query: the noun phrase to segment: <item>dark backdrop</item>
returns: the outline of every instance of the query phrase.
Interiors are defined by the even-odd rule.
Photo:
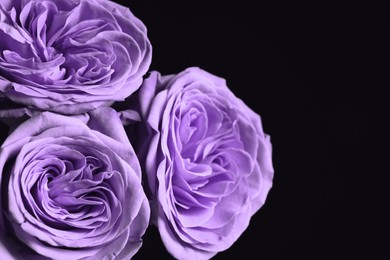
[[[254,216],[248,229],[230,249],[217,255],[215,259],[236,259],[242,257],[253,259],[351,259],[356,256],[365,259],[378,259],[383,257],[385,242],[379,234],[384,230],[380,199],[384,198],[386,188],[380,188],[382,184],[378,177],[386,172],[375,162],[386,158],[373,145],[381,142],[377,137],[380,131],[373,127],[380,118],[379,112],[384,111],[386,96],[379,94],[380,88],[390,87],[385,75],[388,71],[389,25],[388,7],[377,1],[217,1],[138,1],[125,3],[145,24],[154,49],[151,69],[166,74],[177,73],[191,66],[197,66],[225,78],[230,89],[262,117],[265,132],[270,134],[274,149],[273,157],[275,170],[274,185],[263,208]],[[160,259],[169,259],[155,229],[150,229],[145,237],[143,246],[135,258],[142,259],[156,255]]]
[[[377,1],[288,1],[274,0],[260,1],[168,1],[128,0],[120,3],[130,7],[134,14],[144,22],[148,29],[148,34],[153,46],[153,59],[151,70],[157,70],[164,74],[177,73],[191,66],[197,66],[226,79],[232,91],[262,117],[265,132],[271,135],[274,150],[273,157],[275,172],[274,185],[263,208],[253,217],[249,227],[231,248],[217,255],[215,259],[245,258],[254,259],[353,259],[358,256],[362,259],[386,259],[385,248],[388,244],[388,235],[385,231],[387,187],[381,177],[389,173],[388,167],[381,167],[381,162],[387,162],[388,153],[381,153],[384,139],[379,137],[381,133],[386,133],[383,127],[376,128],[378,122],[388,122],[388,115],[380,115],[385,109],[388,95],[380,90],[389,87],[388,72],[389,24],[388,7]],[[157,230],[151,227],[144,237],[144,245],[133,259],[171,259],[161,243]],[[2,126],[1,139],[6,135]]]

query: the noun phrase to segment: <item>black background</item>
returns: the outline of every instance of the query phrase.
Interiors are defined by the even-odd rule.
[[[157,70],[164,74],[178,73],[188,67],[197,66],[226,79],[231,90],[254,110],[261,115],[265,132],[271,135],[275,173],[274,184],[262,209],[254,215],[249,227],[231,248],[218,254],[214,259],[246,258],[253,259],[355,259],[388,259],[388,233],[385,228],[388,203],[387,184],[381,179],[389,173],[388,167],[382,167],[382,163],[389,161],[388,154],[382,152],[381,147],[385,147],[381,133],[387,133],[384,127],[389,118],[386,106],[387,96],[383,90],[389,87],[388,73],[389,69],[389,8],[379,1],[286,1],[274,0],[260,1],[153,1],[141,0],[117,1],[131,8],[134,14],[145,23],[153,48],[153,58],[151,70]],[[144,238],[144,244],[133,259],[172,259],[164,248],[155,228],[149,228]]]
[[[153,47],[153,59],[151,70],[157,70],[164,74],[178,73],[188,67],[197,66],[226,79],[231,90],[261,116],[265,132],[270,133],[274,151],[273,156],[275,172],[274,185],[263,208],[253,217],[250,226],[231,248],[217,255],[215,259],[234,259],[242,257],[253,259],[332,259],[386,259],[389,255],[385,250],[389,238],[382,238],[381,233],[385,234],[384,216],[386,188],[380,178],[390,171],[380,167],[380,162],[387,160],[379,148],[383,142],[379,135],[383,128],[376,127],[378,122],[387,121],[380,114],[385,110],[386,96],[381,90],[389,87],[387,76],[389,69],[389,23],[388,6],[378,1],[216,1],[143,1],[124,2],[145,24]],[[159,239],[157,231],[152,228],[146,232],[143,246],[134,259],[144,259],[156,256],[160,259],[170,259]]]

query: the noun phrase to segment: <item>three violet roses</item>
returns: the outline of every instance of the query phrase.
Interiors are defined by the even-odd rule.
[[[273,181],[272,148],[269,135],[264,133],[260,116],[230,91],[224,79],[196,67],[187,68],[174,75],[162,75],[157,71],[149,71],[152,57],[152,48],[145,25],[128,8],[108,0],[5,0],[0,2],[0,120],[9,126],[6,139],[1,142],[0,154],[0,259],[131,259],[142,245],[142,237],[150,225],[155,225],[168,252],[176,259],[208,259],[230,247],[248,227],[251,218],[265,202]]]

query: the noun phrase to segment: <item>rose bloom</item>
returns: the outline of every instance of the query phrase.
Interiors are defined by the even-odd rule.
[[[264,133],[260,117],[229,90],[224,79],[211,74],[199,68],[192,67],[176,75],[162,76],[154,70],[145,81],[138,92],[140,113],[146,125],[136,127],[145,138],[138,137],[138,141],[147,140],[137,145],[137,152],[144,163],[151,199],[153,222],[157,226],[164,244],[171,255],[178,259],[207,259],[230,247],[248,227],[251,218],[262,206],[272,185],[274,171],[272,162],[270,136]]]
[[[142,82],[142,78],[149,68],[151,61],[152,50],[145,25],[127,8],[109,0],[1,0],[0,6],[0,100],[5,98],[29,108],[51,111],[66,114],[76,114],[87,111],[102,105],[109,105],[115,101],[122,100],[138,89]]]
[[[0,221],[0,259],[129,259],[138,251],[142,244],[142,237],[149,223],[150,207],[141,184],[141,171],[139,162],[127,137],[116,111],[110,108],[99,108],[84,116],[70,117],[47,112],[37,115],[18,126],[5,140],[0,151],[0,204],[1,208]]]

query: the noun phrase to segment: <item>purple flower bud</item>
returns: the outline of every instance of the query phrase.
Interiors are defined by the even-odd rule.
[[[129,259],[138,251],[142,244],[142,237],[149,223],[150,208],[141,183],[141,171],[139,162],[127,137],[116,111],[110,108],[98,108],[83,116],[69,117],[47,112],[37,115],[21,124],[10,134],[1,147],[0,154],[0,204],[1,208],[0,221],[0,254],[2,259],[59,259]]]
[[[272,185],[274,171],[272,161],[272,148],[269,135],[264,134],[260,117],[229,90],[224,79],[218,77],[198,68],[189,68],[176,75],[161,76],[158,72],[152,72],[139,89],[139,110],[145,124],[142,128],[143,137],[138,136],[139,144],[138,152],[145,170],[152,199],[152,215],[154,224],[158,227],[162,239],[168,251],[177,259],[207,259],[228,248],[238,239],[248,226],[251,218],[262,206]]]
[[[129,9],[114,2],[106,0],[7,0],[0,2],[0,98],[5,97],[28,108],[58,112],[64,114],[76,114],[88,111],[102,105],[109,105],[116,101],[123,100],[137,90],[141,84],[143,75],[148,71],[151,62],[152,48],[148,38],[146,28],[142,22],[132,14]]]

